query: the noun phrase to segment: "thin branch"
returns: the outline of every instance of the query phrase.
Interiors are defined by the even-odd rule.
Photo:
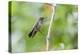
[[[52,8],[52,13],[50,22],[48,30],[48,33],[46,39],[46,50],[48,51],[49,50],[49,46],[50,34],[51,29],[54,16],[55,12],[55,5],[53,3]]]

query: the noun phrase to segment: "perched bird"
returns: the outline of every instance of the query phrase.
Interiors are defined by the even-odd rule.
[[[50,18],[50,17],[52,13],[52,5],[47,3],[44,3],[40,8],[41,16],[43,17],[40,17],[34,26],[31,31],[28,35],[30,37],[34,37],[39,30],[40,32],[40,29],[43,23],[46,19]]]
[[[28,35],[30,37],[34,37],[36,34],[40,29],[43,23],[45,18],[44,17],[40,17],[34,26],[31,31]]]

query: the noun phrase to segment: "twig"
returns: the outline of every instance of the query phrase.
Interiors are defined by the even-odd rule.
[[[46,50],[48,51],[49,50],[49,46],[50,34],[52,24],[55,11],[55,6],[56,5],[52,4],[52,13],[50,22],[48,30],[48,33],[46,39]]]

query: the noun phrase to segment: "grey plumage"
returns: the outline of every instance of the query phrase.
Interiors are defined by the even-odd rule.
[[[37,22],[32,29],[32,31],[27,35],[30,37],[34,37],[36,34],[40,29],[43,23],[44,19],[43,17],[40,17]]]

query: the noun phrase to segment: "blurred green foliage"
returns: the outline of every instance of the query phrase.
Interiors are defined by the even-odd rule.
[[[15,52],[25,52],[44,51],[46,50],[46,37],[48,32],[48,28],[50,20],[50,19],[45,22],[43,26],[42,26],[40,30],[42,32],[37,32],[37,33],[34,38],[30,38],[28,37],[28,33],[32,30],[33,26],[36,22],[39,17],[43,16],[42,14],[42,10],[44,9],[40,9],[44,7],[44,5],[43,7],[44,3],[37,3],[25,2],[13,1],[11,4],[11,27],[12,41],[13,41],[12,44],[12,51]],[[49,50],[53,50],[68,49],[75,49],[79,46],[77,46],[78,33],[78,29],[77,25],[78,27],[77,23],[78,24],[77,20],[78,22],[77,13],[77,9],[78,9],[76,5],[64,4],[57,4],[56,7],[55,15],[54,18],[51,30],[50,45]],[[21,44],[24,44],[20,46],[19,46],[21,42]],[[49,10],[47,9],[46,9],[47,11]],[[21,35],[21,36],[18,35],[22,34]],[[17,34],[18,33],[20,34]],[[14,38],[15,37],[17,38]],[[15,40],[17,41],[14,41]],[[18,48],[20,49],[17,49]]]

